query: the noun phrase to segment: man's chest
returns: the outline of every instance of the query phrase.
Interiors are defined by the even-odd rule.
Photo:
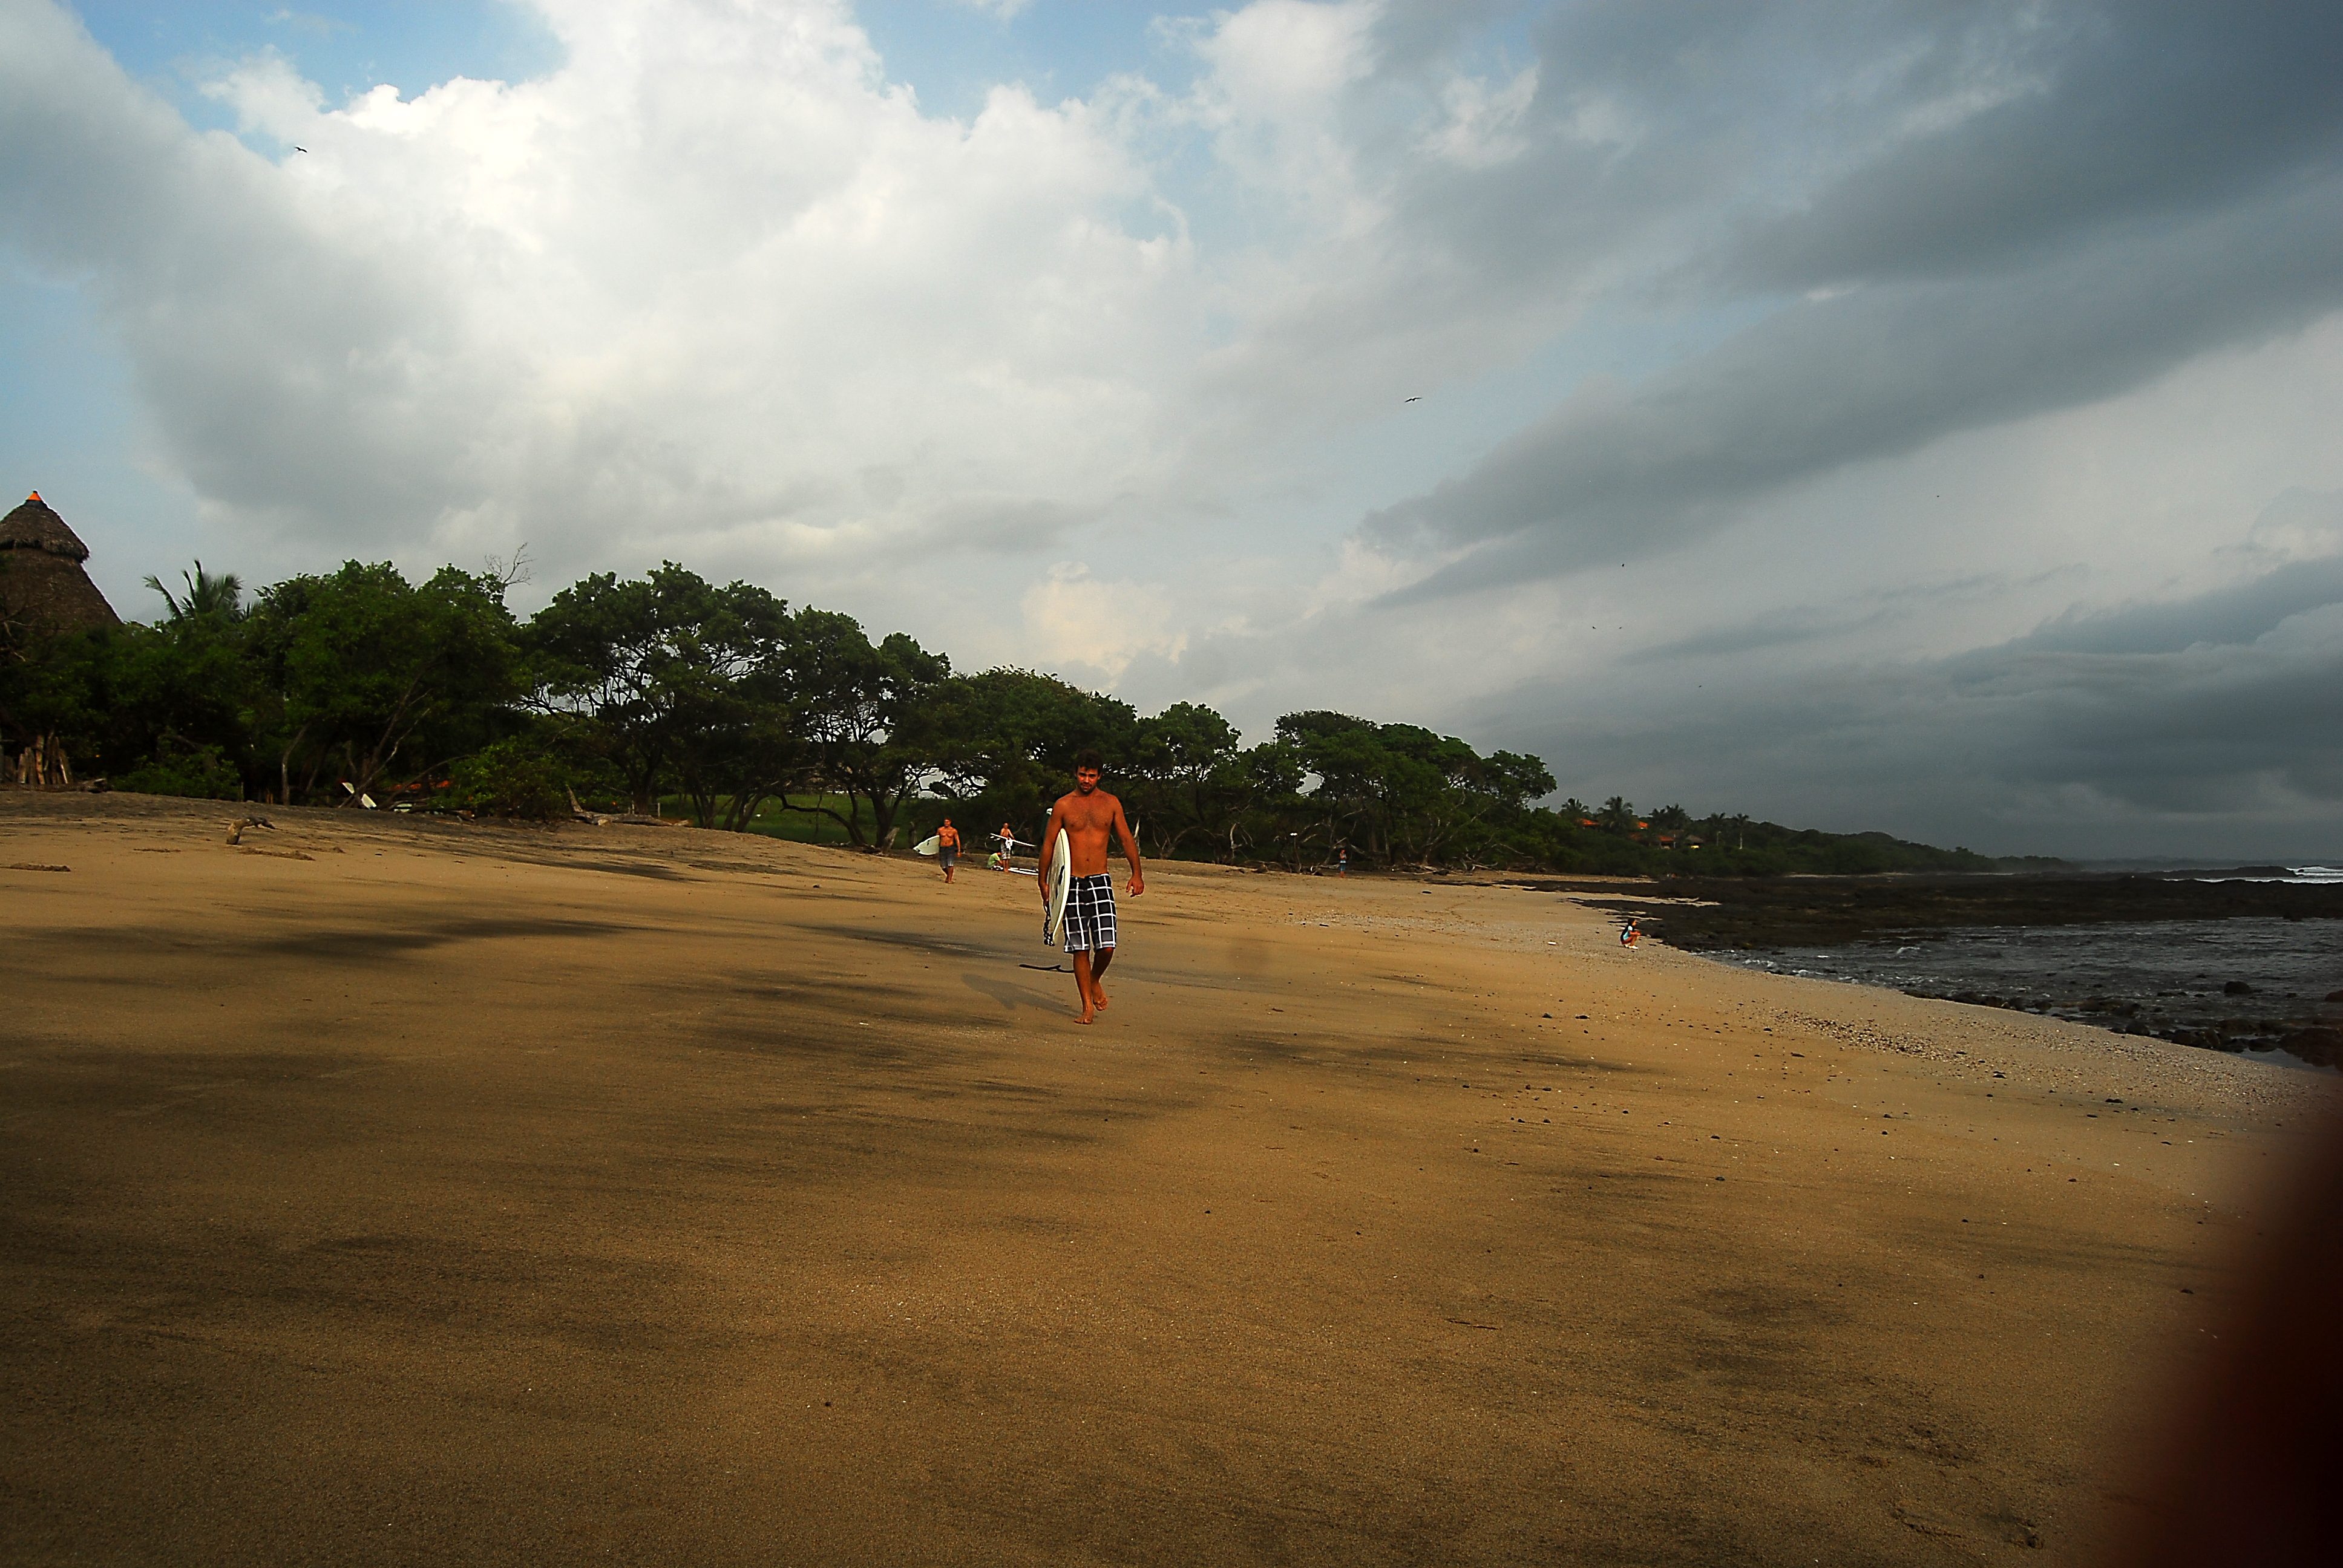
[[[1115,808],[1111,799],[1093,797],[1089,799],[1075,798],[1063,802],[1061,818],[1061,825],[1071,832],[1096,831],[1107,829],[1114,820]]]

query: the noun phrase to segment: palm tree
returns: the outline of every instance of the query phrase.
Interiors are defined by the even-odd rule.
[[[241,599],[241,580],[235,573],[208,574],[196,560],[192,573],[181,573],[187,591],[183,601],[153,575],[145,578],[145,585],[165,598],[172,622],[202,619],[233,621],[242,618],[246,612]]]

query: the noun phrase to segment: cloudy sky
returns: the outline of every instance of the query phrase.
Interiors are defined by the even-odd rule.
[[[94,547],[93,575],[126,613],[153,611],[138,579],[200,558],[258,582],[362,556],[420,569],[528,551],[523,610],[588,569],[637,573],[666,558],[910,632],[965,667],[1039,666],[1137,702],[1211,701],[1257,737],[1290,709],[1333,707],[1542,754],[1567,790],[2026,853],[2343,857],[2343,9],[2309,4],[1514,4],[1501,0],[1266,0],[1207,11],[1103,0],[462,0],[398,5],[0,1],[0,483],[41,489]]]

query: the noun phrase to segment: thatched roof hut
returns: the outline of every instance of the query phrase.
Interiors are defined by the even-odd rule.
[[[121,625],[119,618],[83,568],[90,551],[58,514],[35,493],[0,520],[0,608],[9,619],[43,633]]]

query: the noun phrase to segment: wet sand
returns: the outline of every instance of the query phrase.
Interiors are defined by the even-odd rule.
[[[1,795],[0,1056],[0,1561],[186,1563],[1908,1563],[2085,1560],[2127,1513],[2125,1449],[2160,1387],[2201,1359],[2331,1080],[2046,1020],[1736,970],[1662,948],[1619,950],[1605,919],[1550,894],[1463,879],[1315,879],[1160,865],[1123,913],[1109,1013],[1077,1028],[1071,975],[1045,972],[1033,881],[969,868],[947,889],[930,865],[678,829],[515,829],[296,810],[226,846],[230,806],[126,797]]]

